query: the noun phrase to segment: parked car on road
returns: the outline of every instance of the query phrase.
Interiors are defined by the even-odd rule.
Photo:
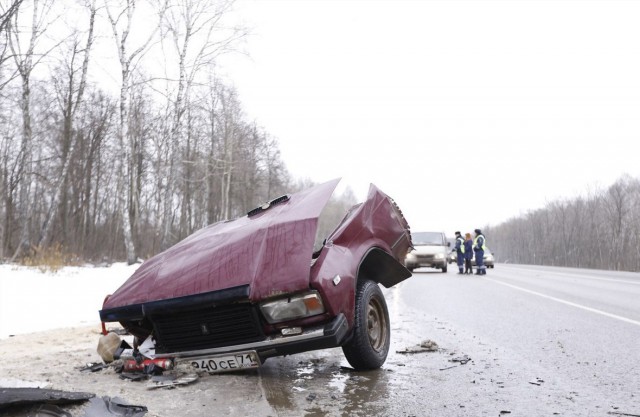
[[[456,263],[457,261],[457,253],[455,249],[452,249],[449,253],[447,259],[448,264]]]
[[[490,248],[486,248],[484,252],[484,256],[483,257],[484,263],[487,268],[494,268],[494,264],[495,260],[494,254],[488,249]],[[476,266],[475,254],[472,260],[472,266]]]
[[[451,245],[443,232],[416,232],[412,234],[412,239],[414,250],[408,253],[405,260],[405,266],[411,271],[420,267],[428,267],[441,269],[443,273],[447,272],[448,247]]]
[[[378,284],[390,287],[410,277],[411,273],[402,265],[408,249],[412,247],[408,224],[394,201],[372,184],[365,202],[351,208],[338,226],[324,241],[320,248],[314,251],[318,218],[331,196],[339,179],[296,193],[271,200],[238,219],[220,222],[202,229],[174,246],[144,262],[128,280],[107,299],[100,313],[102,322],[119,322],[141,342],[150,338],[155,342],[155,358],[169,358],[190,363],[197,368],[211,372],[259,367],[269,357],[341,346],[349,363],[357,370],[379,368],[386,359],[390,344],[390,322],[385,299]]]

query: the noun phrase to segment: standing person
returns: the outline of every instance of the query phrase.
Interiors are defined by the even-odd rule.
[[[458,274],[463,274],[463,270],[464,258],[465,251],[464,240],[461,235],[461,232],[457,231],[455,233],[456,239],[455,244],[455,248],[457,255],[457,263],[459,270]]]
[[[480,229],[475,229],[475,233],[476,235],[474,239],[473,248],[475,255],[477,270],[476,275],[486,275],[486,267],[484,264],[484,253],[486,245],[486,240]]]
[[[471,262],[473,255],[473,241],[470,233],[465,233],[464,249],[465,269],[464,274],[472,274],[472,266]]]

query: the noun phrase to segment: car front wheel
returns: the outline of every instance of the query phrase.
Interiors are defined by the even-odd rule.
[[[385,299],[377,283],[370,280],[360,280],[356,290],[354,326],[352,336],[348,343],[343,346],[344,355],[351,366],[357,370],[369,370],[379,368],[385,361],[390,347],[390,329],[389,316]]]

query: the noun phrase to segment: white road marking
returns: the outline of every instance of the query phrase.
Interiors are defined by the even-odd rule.
[[[638,321],[614,314],[582,305],[534,291],[499,281],[490,278],[482,277],[485,280],[489,281],[512,288],[517,290],[535,295],[551,300],[567,305],[581,309],[598,314],[621,321],[632,324],[640,326],[640,321]]]
[[[622,283],[626,284],[635,285],[640,285],[640,281],[636,282],[637,281],[632,281],[620,279],[595,277],[587,275],[574,274],[562,272],[556,272],[545,270],[536,270],[525,268],[509,267],[509,268],[529,271],[538,273],[543,272],[548,275],[548,274],[559,275],[572,278],[583,278],[601,281]]]

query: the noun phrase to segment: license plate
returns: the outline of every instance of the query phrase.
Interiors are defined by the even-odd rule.
[[[260,361],[256,351],[247,351],[228,355],[219,355],[191,360],[191,365],[198,370],[206,371],[212,373],[226,372],[245,369],[256,368],[260,366]]]

